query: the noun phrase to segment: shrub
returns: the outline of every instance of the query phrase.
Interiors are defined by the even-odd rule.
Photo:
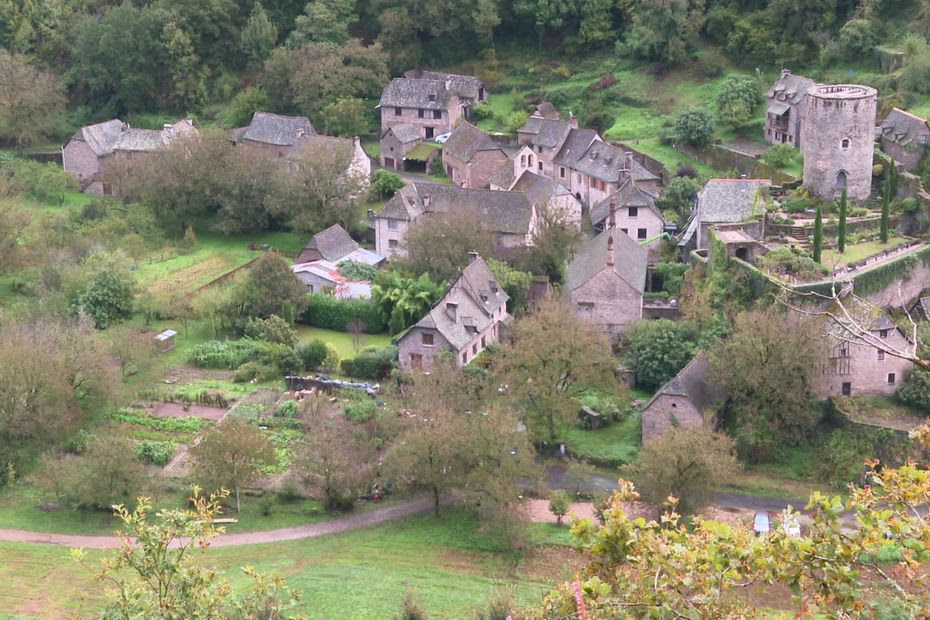
[[[146,464],[160,466],[162,467],[168,464],[173,457],[176,451],[176,446],[173,442],[161,441],[143,441],[137,445],[137,456],[140,461]]]
[[[783,211],[790,213],[802,213],[809,209],[813,208],[813,203],[811,199],[801,196],[794,196],[785,199],[781,202],[780,207]]]
[[[570,499],[567,493],[561,490],[556,490],[551,493],[549,497],[549,511],[556,516],[557,524],[561,524],[563,517],[567,514],[570,507]]]
[[[91,317],[97,329],[103,329],[120,320],[128,318],[132,315],[134,293],[132,281],[112,271],[107,270],[101,272],[94,277],[83,294],[79,296],[72,308],[75,313],[82,312]]]
[[[759,266],[772,273],[782,275],[788,274],[796,276],[802,279],[815,279],[828,273],[829,269],[817,263],[808,256],[797,253],[789,248],[778,248],[770,252],[759,259]]]
[[[393,346],[388,346],[381,349],[371,350],[364,350],[356,357],[342,360],[340,364],[342,371],[347,375],[359,378],[380,379],[388,375],[392,369],[397,359],[397,348]]]
[[[277,378],[279,375],[278,369],[274,366],[253,361],[244,364],[237,368],[233,375],[233,381],[239,383],[249,382],[253,380],[260,381],[265,381]]]
[[[328,348],[327,343],[319,339],[315,339],[310,342],[297,348],[297,352],[301,359],[302,367],[307,370],[319,370],[325,363],[328,353]]]
[[[798,150],[786,144],[778,144],[768,149],[762,156],[762,161],[767,164],[776,168],[783,168],[791,164],[799,154]]]
[[[407,183],[397,174],[388,170],[382,169],[377,169],[372,175],[370,190],[372,193],[382,197],[388,197],[392,196]]]
[[[75,434],[68,442],[65,447],[66,451],[73,454],[80,455],[85,452],[90,435],[85,429],[79,429]]]
[[[298,406],[296,401],[292,400],[287,400],[280,405],[275,413],[276,416],[288,418],[296,418],[298,413]]]
[[[374,401],[370,399],[365,399],[351,402],[345,405],[344,410],[345,417],[350,420],[357,423],[363,423],[369,421],[374,415],[376,409],[376,405]]]
[[[290,347],[294,347],[297,343],[297,333],[285,320],[276,315],[272,315],[266,319],[249,319],[244,330],[245,336],[252,339],[270,343],[281,344]]]
[[[247,339],[236,341],[210,341],[193,347],[188,354],[187,361],[193,365],[205,368],[222,368],[236,370],[248,362],[253,362],[259,365],[275,367],[276,371],[285,374],[296,372],[301,369],[301,360],[294,348],[283,344],[258,341]]]
[[[840,48],[846,57],[856,60],[869,57],[878,41],[875,31],[870,22],[864,19],[851,19],[844,24],[837,35]]]
[[[710,143],[714,132],[713,118],[711,112],[705,107],[695,106],[681,113],[677,118],[675,124],[675,132],[679,140],[689,145],[697,147],[705,146]]]
[[[482,102],[474,107],[472,110],[473,117],[478,121],[490,119],[493,115],[493,111],[490,106],[487,102]]]
[[[313,326],[340,331],[348,331],[349,321],[358,320],[362,322],[366,333],[380,333],[385,331],[386,327],[376,306],[366,301],[338,299],[329,295],[315,293],[309,295],[309,306],[301,317],[301,322]]]
[[[915,367],[909,374],[906,380],[898,389],[896,393],[897,398],[903,403],[911,406],[926,410],[930,410],[930,372]]]
[[[347,260],[339,264],[338,270],[340,274],[353,281],[369,281],[374,279],[378,272],[377,268],[366,263],[351,260]]]

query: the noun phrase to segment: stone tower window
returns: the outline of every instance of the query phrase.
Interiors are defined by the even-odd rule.
[[[850,140],[848,138],[844,138],[841,142],[841,147],[844,149],[848,149],[850,144]]]

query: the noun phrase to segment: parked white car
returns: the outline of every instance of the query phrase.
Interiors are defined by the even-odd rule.
[[[767,535],[770,531],[770,521],[768,513],[769,512],[761,511],[755,513],[753,530],[756,535]]]
[[[439,144],[443,144],[448,140],[451,135],[451,133],[446,133],[438,135],[434,139],[434,141]]]

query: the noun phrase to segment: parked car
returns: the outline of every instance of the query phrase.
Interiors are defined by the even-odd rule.
[[[434,141],[438,144],[443,144],[448,140],[451,135],[451,133],[446,133],[438,135],[434,139]]]
[[[769,512],[761,511],[755,513],[753,530],[756,535],[767,535],[770,531],[770,521],[768,513]]]

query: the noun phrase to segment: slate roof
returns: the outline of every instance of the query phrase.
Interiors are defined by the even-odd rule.
[[[173,125],[167,125],[161,130],[155,130],[134,128],[117,119],[107,121],[83,127],[72,136],[72,140],[85,141],[96,156],[100,157],[108,155],[115,151],[146,152],[156,151],[166,146],[176,134],[173,128],[177,129],[177,135],[189,132],[196,132],[190,121],[186,119],[179,121]]]
[[[782,75],[773,85],[766,95],[769,101],[777,101],[784,102],[790,105],[797,105],[801,103],[806,96],[811,87],[816,85],[815,81],[805,77],[792,74],[787,70],[783,70]]]
[[[613,236],[614,254],[615,258],[613,268],[616,274],[638,293],[644,292],[647,267],[647,250],[625,233],[617,228],[609,229],[582,243],[568,267],[566,280],[563,289],[564,295],[570,296],[571,292],[588,282],[591,278],[607,268],[607,242],[609,237]]]
[[[535,205],[542,205],[547,203],[550,198],[560,195],[571,195],[571,192],[562,185],[528,170],[527,169],[511,187],[510,190],[516,192],[521,192],[526,196],[529,201]]]
[[[163,148],[168,143],[168,137],[166,133],[160,130],[155,130],[130,128],[120,134],[113,145],[113,151],[151,152]]]
[[[510,187],[515,180],[514,163],[512,158],[503,161],[499,163],[495,170],[489,178],[489,184],[506,189]]]
[[[413,182],[400,189],[388,202],[383,210],[374,217],[412,221],[425,213],[442,213],[466,209],[475,211],[493,232],[524,235],[528,233],[534,207],[523,193],[511,191],[495,191],[484,189],[471,189],[450,185],[422,182]]]
[[[440,110],[448,108],[451,94],[444,81],[424,79],[402,78],[394,78],[383,90],[378,107],[395,107],[418,108]],[[432,94],[433,100],[429,99]]]
[[[353,139],[319,134],[305,134],[298,137],[294,144],[299,148],[317,148],[323,152],[327,152],[332,154],[347,155],[351,158],[354,154],[355,141]]]
[[[462,274],[449,288],[445,294],[415,326],[422,328],[438,330],[457,351],[474,340],[476,334],[488,328],[495,321],[490,317],[510,299],[501,286],[497,285],[494,275],[481,257],[477,257],[463,270]],[[456,305],[455,317],[447,308],[449,303]],[[468,330],[467,326],[471,326],[473,331]]]
[[[453,130],[450,136],[443,146],[443,152],[467,164],[479,151],[501,150],[500,146],[487,134],[468,122],[463,121]]]
[[[556,120],[560,118],[560,114],[554,105],[548,101],[542,101],[537,106],[533,114],[537,114],[546,119],[554,119]]]
[[[71,139],[86,142],[93,152],[98,157],[106,155],[111,153],[113,145],[121,133],[129,126],[117,119],[113,119],[103,122],[83,127],[76,132]]]
[[[392,125],[381,135],[382,139],[387,133],[391,132],[394,136],[401,144],[405,144],[418,141],[422,139],[418,128],[409,123],[401,123],[399,124]]]
[[[930,125],[927,120],[895,107],[885,118],[880,127],[882,137],[902,145],[906,145],[916,141],[921,144],[925,144],[930,133]],[[923,136],[923,142],[920,141]]]
[[[428,70],[411,70],[404,73],[404,78],[416,78],[448,82],[451,90],[463,98],[474,100],[478,100],[479,90],[483,87],[483,83],[477,77],[464,75],[447,73]]]
[[[309,262],[292,265],[291,269],[294,274],[308,273],[325,280],[331,283],[333,296],[340,299],[371,299],[371,283],[367,281],[351,281],[339,272],[338,264],[323,260]]]
[[[884,312],[880,312],[874,319],[870,327],[870,331],[877,331],[897,329],[896,324],[892,322],[889,316]]]
[[[593,225],[599,224],[608,218],[610,210],[610,200],[616,200],[617,208],[628,207],[634,207],[647,208],[653,211],[662,218],[661,212],[655,205],[656,196],[638,187],[628,179],[618,190],[596,205],[591,208],[589,217]]]
[[[570,122],[553,119],[547,119],[540,117],[530,116],[527,121],[518,131],[518,133],[524,133],[533,135],[532,143],[537,146],[553,149],[559,148],[572,128]]]
[[[751,216],[754,199],[759,188],[768,188],[771,184],[771,180],[755,179],[711,179],[698,194],[698,205],[697,210],[700,222],[711,223],[736,222],[743,221]]]
[[[287,116],[264,112],[255,112],[249,125],[242,131],[233,133],[235,140],[246,140],[279,146],[291,146],[295,144],[300,136],[315,134],[314,129],[307,117]]]
[[[347,231],[340,225],[336,224],[314,235],[297,256],[295,263],[302,263],[319,260],[324,260],[336,262],[360,247],[359,244],[353,240]]]
[[[643,409],[644,413],[660,396],[666,395],[673,396],[684,396],[701,412],[719,400],[725,399],[725,392],[709,384],[705,377],[711,365],[704,351],[700,352],[671,379],[657,391]]]
[[[621,174],[629,169],[629,155],[620,148],[597,139],[597,133],[589,129],[572,129],[568,137],[554,160],[556,164],[569,167],[588,176],[609,182],[619,182]],[[587,142],[583,149],[578,148]]]

